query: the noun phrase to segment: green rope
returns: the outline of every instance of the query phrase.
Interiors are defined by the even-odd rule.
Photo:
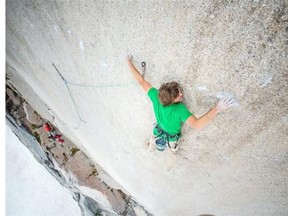
[[[79,127],[79,126],[82,120],[80,116],[79,112],[76,106],[74,99],[67,83],[68,82],[64,82],[67,89],[69,93],[70,97],[72,101],[78,117],[78,122],[76,127],[72,127],[76,129]]]
[[[76,127],[71,127],[77,129],[78,129],[79,126],[81,122],[84,122],[81,118],[73,96],[72,95],[71,91],[68,85],[68,84],[76,86],[84,87],[89,88],[96,88],[113,87],[125,87],[133,85],[135,85],[135,83],[120,84],[112,85],[89,85],[79,84],[67,81],[63,78],[62,78],[66,87],[72,102],[73,102],[74,110],[75,108],[78,118],[78,122]]]
[[[92,85],[88,85],[75,83],[67,81],[67,83],[71,85],[83,87],[94,88],[106,88],[121,87],[125,87],[133,85],[137,84],[136,83],[132,83],[120,84],[106,84]]]
[[[85,122],[82,120],[75,102],[74,98],[68,85],[72,85],[77,86],[89,88],[108,88],[121,87],[125,87],[137,84],[134,82],[135,83],[117,84],[113,84],[115,85],[110,84],[92,85],[87,85],[70,82],[65,80],[65,79],[62,75],[58,69],[53,62],[52,65],[55,69],[63,81],[66,87],[69,94],[71,100],[73,104],[74,108],[76,111],[78,118],[78,122],[76,127],[71,127],[77,129],[79,126],[81,122]]]

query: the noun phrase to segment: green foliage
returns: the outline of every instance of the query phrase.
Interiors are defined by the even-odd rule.
[[[73,147],[70,151],[70,156],[72,157],[79,151],[81,151],[77,148]]]
[[[33,136],[35,137],[39,144],[40,142],[41,144],[41,139],[39,134],[37,132],[33,132]]]
[[[31,125],[32,130],[35,130],[41,127],[42,127],[42,125],[38,126],[34,124]]]
[[[99,208],[95,214],[95,216],[102,216],[102,213],[100,209]]]
[[[94,176],[98,175],[98,173],[95,167],[94,169],[89,176]]]

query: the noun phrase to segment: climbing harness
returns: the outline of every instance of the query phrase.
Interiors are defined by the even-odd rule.
[[[156,146],[159,151],[164,151],[168,146],[171,150],[172,149],[170,145],[169,140],[172,139],[176,138],[176,143],[174,147],[172,148],[177,149],[178,145],[179,145],[178,141],[181,136],[181,133],[176,134],[172,135],[171,135],[163,130],[157,123],[155,126],[155,127],[158,133],[157,137],[156,135],[156,141],[155,139]]]

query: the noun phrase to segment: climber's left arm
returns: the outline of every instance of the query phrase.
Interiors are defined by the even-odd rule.
[[[144,90],[146,94],[150,89],[151,87],[152,89],[152,85],[149,82],[144,79],[144,78],[137,69],[132,62],[132,57],[133,59],[132,55],[128,55],[127,58],[127,62],[131,72],[134,77],[138,82]]]

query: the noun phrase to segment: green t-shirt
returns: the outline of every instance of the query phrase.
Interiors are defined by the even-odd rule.
[[[180,102],[166,106],[163,106],[160,102],[159,98],[158,97],[158,91],[156,88],[152,87],[148,92],[148,96],[151,100],[153,104],[154,112],[157,122],[159,125],[163,130],[171,135],[173,135],[181,132],[181,127],[183,123],[184,122],[191,116],[193,115],[187,108],[184,104]]]

